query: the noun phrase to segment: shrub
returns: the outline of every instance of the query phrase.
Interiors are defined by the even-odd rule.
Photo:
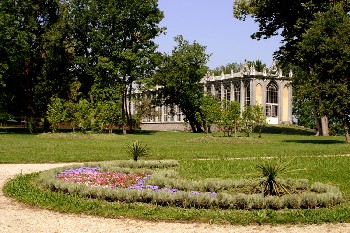
[[[144,157],[148,155],[149,147],[145,144],[140,143],[142,142],[136,141],[132,144],[133,145],[127,147],[127,153],[132,157],[135,162],[137,161],[139,157]]]
[[[283,191],[289,192],[288,191],[285,185],[277,179],[277,175],[282,172],[285,171],[286,167],[284,164],[278,164],[271,161],[260,165],[257,165],[257,168],[260,169],[263,180],[261,181],[259,185],[263,187],[263,192],[264,196],[270,195],[274,195],[278,196],[282,194]]]

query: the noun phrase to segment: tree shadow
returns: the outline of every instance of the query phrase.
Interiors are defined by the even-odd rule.
[[[30,134],[29,130],[27,128],[19,127],[0,127],[0,134]],[[36,132],[35,133],[31,133],[34,135],[39,133],[43,133],[43,130],[36,130]]]
[[[40,128],[36,128],[34,133],[30,133],[28,129],[23,127],[0,127],[0,134],[30,134],[35,135],[40,134],[45,132],[44,129]],[[153,135],[157,133],[158,131],[135,130],[132,131],[129,131],[128,129],[127,134],[140,135]],[[70,129],[59,129],[57,133],[71,133],[74,132]],[[123,134],[122,130],[113,130],[113,134],[121,135]],[[107,131],[102,132],[104,133],[96,132],[96,134],[109,134],[109,132]],[[78,130],[76,130],[75,133],[83,133],[82,131]]]
[[[131,130],[133,131],[128,130],[127,133],[127,134],[138,135],[153,135],[157,133],[158,132],[160,131],[144,130]],[[122,130],[113,130],[113,134],[122,135],[123,135],[123,134]]]
[[[306,139],[304,140],[284,140],[283,142],[299,143],[304,144],[325,144],[323,145],[332,144],[342,144],[346,143],[345,141],[337,140],[320,140]]]
[[[301,128],[298,128],[294,126],[270,126],[270,125],[262,128],[262,133],[267,134],[276,134],[295,135],[306,135],[310,136],[315,135],[315,132],[313,130]]]

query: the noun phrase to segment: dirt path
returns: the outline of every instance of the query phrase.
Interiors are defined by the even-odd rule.
[[[110,219],[81,215],[65,214],[44,210],[37,208],[24,205],[4,196],[2,192],[2,187],[6,180],[20,173],[29,173],[66,165],[68,164],[0,164],[0,232],[3,233],[9,232],[13,233],[26,232],[48,232],[52,233],[65,232],[97,232],[133,232],[137,233],[158,232],[206,232],[210,233],[223,232],[221,233],[233,232],[237,233],[268,232],[309,233],[314,232],[321,233],[325,232],[330,233],[350,233],[350,223],[313,225],[287,225],[271,226],[267,225],[261,226],[221,226],[205,224],[181,223],[150,222],[126,219]]]

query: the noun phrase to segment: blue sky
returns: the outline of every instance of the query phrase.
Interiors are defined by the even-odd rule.
[[[209,63],[207,65],[212,69],[218,66],[234,62],[241,63],[245,60],[262,60],[269,67],[273,60],[272,55],[280,46],[281,37],[276,37],[265,40],[256,41],[250,38],[251,34],[257,31],[258,25],[251,19],[244,21],[240,21],[233,18],[233,4],[234,0],[159,0],[159,8],[164,12],[165,16],[160,25],[167,27],[166,35],[162,35],[155,40],[159,47],[158,51],[170,54],[175,44],[173,38],[178,35],[183,35],[185,39],[191,42],[196,41],[202,45],[207,46],[206,52],[211,55]]]

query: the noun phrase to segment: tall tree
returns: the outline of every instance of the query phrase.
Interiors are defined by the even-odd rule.
[[[147,0],[143,1],[133,0],[109,0],[105,1],[91,0],[76,0],[71,2],[71,7],[74,35],[76,39],[76,60],[77,64],[75,71],[79,80],[82,84],[82,90],[86,95],[93,85],[105,86],[110,87],[118,84],[121,89],[121,94],[123,122],[123,131],[126,132],[126,119],[131,120],[130,114],[128,114],[127,98],[130,102],[133,85],[138,79],[150,76],[155,68],[153,60],[156,46],[153,39],[161,33],[164,29],[158,27],[159,22],[163,19],[163,14],[158,7],[157,0]]]
[[[350,67],[349,63],[350,57],[350,38],[349,34],[350,28],[350,17],[347,11],[344,10],[344,4],[339,3],[331,6],[327,12],[315,14],[315,20],[310,23],[310,28],[302,35],[302,39],[298,44],[298,58],[302,60],[307,60],[310,65],[309,67],[311,75],[308,81],[313,89],[317,92],[321,101],[319,103],[319,111],[326,115],[338,118],[343,121],[345,134],[348,143],[350,143],[349,131],[350,119]]]
[[[206,64],[210,56],[205,53],[206,47],[195,42],[191,44],[181,36],[177,36],[174,40],[178,43],[173,50],[171,55],[165,55],[162,63],[159,67],[155,76],[155,84],[162,86],[159,90],[158,98],[166,105],[176,105],[180,107],[191,127],[193,132],[203,132],[201,125],[196,116],[196,112],[200,112],[200,101],[204,93],[203,87],[200,82],[208,70]]]
[[[251,36],[255,39],[265,39],[279,34],[283,37],[282,44],[283,44],[275,54],[275,55],[283,66],[289,63],[299,66],[310,67],[308,60],[302,60],[298,59],[297,54],[298,48],[297,44],[302,40],[302,35],[310,26],[310,22],[315,19],[315,13],[319,13],[328,11],[330,4],[335,4],[338,2],[344,2],[344,7],[346,11],[350,8],[350,4],[345,0],[339,0],[331,1],[327,0],[313,1],[314,0],[286,1],[282,2],[278,0],[234,0],[234,16],[239,19],[245,20],[248,15],[252,16],[259,25],[259,30]],[[327,116],[322,115],[322,113],[318,112],[314,115],[316,116],[320,115],[320,118],[316,118],[316,122],[320,122],[318,131],[322,134],[328,135]],[[312,100],[316,110],[316,108],[322,100],[318,98]],[[308,75],[312,75],[309,70],[305,70]],[[295,88],[299,88],[299,86],[294,86]]]
[[[0,72],[3,76],[3,81],[6,85],[5,89],[7,102],[10,112],[17,116],[26,116],[29,123],[36,117],[41,116],[47,109],[40,110],[41,106],[46,106],[49,102],[52,92],[56,92],[59,86],[63,91],[62,82],[51,80],[57,80],[51,76],[60,74],[67,70],[60,65],[67,62],[65,57],[67,52],[66,47],[62,47],[64,43],[59,28],[66,28],[62,24],[62,9],[58,0],[47,1],[45,0],[32,1],[34,0],[20,1],[5,0],[0,2],[0,49],[1,53],[0,64]],[[52,88],[49,91],[42,91],[48,88]],[[44,92],[43,97],[39,97]]]

